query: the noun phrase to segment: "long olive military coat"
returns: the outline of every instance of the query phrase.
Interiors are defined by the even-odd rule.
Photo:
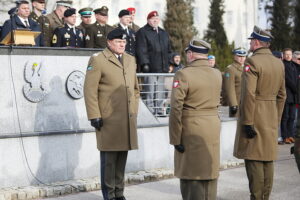
[[[214,179],[218,177],[219,173],[220,145],[220,121],[217,108],[219,104],[220,98],[222,80],[222,76],[219,70],[212,68],[208,66],[208,60],[200,59],[193,62],[186,67],[176,73],[174,78],[171,99],[171,109],[169,121],[169,128],[170,144],[174,145],[183,144],[185,148],[185,153],[180,153],[175,150],[175,176],[181,179],[198,180],[203,180]]]
[[[242,76],[242,83],[240,111],[239,116],[237,129],[234,148],[234,156],[241,159],[264,161],[271,161],[277,159],[277,144],[278,130],[286,97],[284,67],[282,61],[272,55],[271,51],[267,48],[260,48],[255,51],[251,57],[247,59]],[[254,139],[248,139],[243,129],[243,125],[253,125],[257,135]]]
[[[136,59],[125,52],[122,57],[123,66],[114,54],[107,48],[105,50],[97,54],[93,55],[90,59],[87,69],[84,88],[84,94],[86,107],[87,111],[88,119],[101,118],[103,119],[103,126],[100,131],[96,130],[97,146],[100,151],[125,151],[138,148],[137,135],[137,117],[139,97],[139,89],[136,74]]]
[[[241,79],[243,68],[237,61],[234,62],[226,68],[224,76],[224,86],[226,93],[227,98],[229,106],[237,106],[239,105],[240,97],[241,83]]]

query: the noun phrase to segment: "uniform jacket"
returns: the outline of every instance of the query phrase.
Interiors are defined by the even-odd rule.
[[[105,48],[107,45],[107,36],[109,32],[113,30],[113,27],[107,24],[103,26],[101,25],[97,22],[95,22],[95,23],[86,28],[86,34],[85,38],[86,42],[85,47],[90,48]]]
[[[52,46],[55,47],[70,47],[83,48],[84,46],[84,36],[82,30],[78,28],[75,28],[76,34],[74,32],[66,23],[65,26],[60,28],[57,28],[54,33],[52,41]]]
[[[260,48],[253,52],[253,56],[249,57],[246,61],[245,67],[242,76],[242,82],[240,110],[234,148],[234,156],[240,159],[245,159],[261,161],[274,161],[277,157],[277,148],[278,128],[280,123],[286,97],[284,73],[284,67],[282,61],[272,55],[271,51],[267,48]],[[243,125],[252,125],[257,133],[256,138],[248,139],[243,129]]]
[[[103,126],[100,131],[96,131],[97,142],[97,146],[100,151],[125,151],[138,148],[137,135],[137,119],[139,96],[139,89],[136,74],[136,65],[135,58],[126,53],[122,55],[123,66],[116,57],[107,47],[105,50],[91,57],[87,69],[84,87],[84,94],[86,107],[87,111],[88,119],[101,118],[103,119]]]
[[[125,29],[126,37],[126,52],[133,56],[135,56],[136,40],[135,32],[132,29],[128,28],[128,33]],[[124,30],[120,24],[118,24],[117,27],[122,29]]]
[[[50,26],[50,22],[48,18],[45,16],[43,15],[39,16],[41,17],[37,16],[35,12],[31,12],[30,16],[28,17],[30,18],[40,26],[44,41],[44,46],[50,47],[51,45],[52,35],[51,35],[53,31],[52,30]]]
[[[183,144],[185,148],[185,153],[180,153],[175,150],[175,176],[181,179],[202,180],[214,179],[218,177],[219,173],[220,147],[220,121],[217,108],[219,104],[221,91],[222,77],[220,71],[209,67],[207,59],[203,60],[201,59],[193,62],[182,69],[176,72],[174,79],[171,97],[171,109],[169,121],[169,126],[170,144],[174,145]]]
[[[64,26],[64,22],[63,19],[59,19],[59,18],[56,14],[54,10],[53,12],[45,16],[49,19],[51,30],[51,41],[55,30],[57,29],[55,28],[62,27]]]
[[[45,16],[49,19],[50,25],[53,31],[57,28],[59,27],[63,27],[64,26],[64,22],[63,19],[59,19],[59,18],[55,12],[54,10],[53,12]]]
[[[297,87],[298,75],[298,71],[294,62],[290,61],[283,60],[284,65],[285,69],[285,76],[286,92],[287,96],[286,103],[290,103],[294,104],[296,103],[297,93]]]
[[[3,40],[7,34],[11,32],[11,28],[13,28],[13,30],[18,29],[27,29],[26,27],[21,21],[17,15],[15,15],[12,17],[12,21],[11,19],[5,21],[5,23],[4,23],[1,35],[1,39],[0,40]],[[39,25],[35,22],[32,19],[28,18],[29,28],[32,31],[36,31],[40,32],[41,30]],[[35,38],[35,41],[36,45],[34,46],[42,46],[44,45],[43,38],[42,34],[41,34]]]
[[[129,25],[130,30],[131,28],[135,33],[141,28],[139,26],[134,23],[133,23]]]
[[[89,25],[90,27],[90,24],[84,24],[83,22],[78,26],[76,27],[80,29],[81,29],[84,35],[86,35],[86,29]]]
[[[241,77],[243,69],[243,65],[242,67],[238,62],[235,61],[235,62],[228,66],[225,71],[224,78],[224,88],[226,93],[227,101],[230,107],[231,106],[238,106],[239,104],[240,99],[241,81]]]
[[[158,27],[158,33],[155,29],[148,24],[138,30],[136,34],[136,53],[139,65],[142,66],[145,64],[148,64],[150,68],[150,73],[167,73],[169,69],[169,59],[171,56],[171,49],[169,37],[166,31]]]

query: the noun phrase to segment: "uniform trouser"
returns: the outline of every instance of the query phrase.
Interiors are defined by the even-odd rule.
[[[245,164],[247,175],[249,181],[250,197],[251,200],[268,200],[270,196],[272,188],[273,183],[273,179],[274,169],[273,161],[261,161],[245,160]]]
[[[296,115],[296,105],[292,103],[285,103],[285,104],[282,116],[281,123],[281,135],[283,139],[290,138],[288,137],[293,137],[294,132],[293,127],[294,129],[294,123]]]
[[[183,200],[215,200],[217,196],[217,179],[207,180],[190,180],[180,179],[180,187]]]
[[[143,87],[145,88],[146,96],[146,104],[150,110],[153,114],[158,114],[156,113],[162,112],[163,105],[163,101],[166,97],[166,94],[164,84],[164,77],[160,76],[150,76],[144,78],[144,84],[147,84]]]
[[[121,197],[123,196],[124,188],[124,177],[128,151],[100,151],[101,169],[101,187],[104,200],[108,200],[116,197]]]

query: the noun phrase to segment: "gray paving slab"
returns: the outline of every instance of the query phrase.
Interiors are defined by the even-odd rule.
[[[292,145],[284,145],[280,147],[279,159],[275,163],[275,170],[274,183],[271,198],[273,200],[300,200],[300,176],[294,160],[293,156],[289,155],[289,150]],[[175,178],[161,181],[128,186],[126,188],[125,193],[127,200],[181,200],[179,185],[179,180]],[[220,173],[218,184],[218,200],[244,200],[249,199],[248,183],[244,166],[235,168],[223,170]],[[83,193],[53,198],[48,198],[48,200],[102,200],[101,191],[93,191],[95,192]]]

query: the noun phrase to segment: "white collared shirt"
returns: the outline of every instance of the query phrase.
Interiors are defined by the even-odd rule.
[[[122,28],[128,33],[126,34],[129,34],[128,27],[124,25],[121,23],[119,23]]]
[[[74,35],[75,34],[76,34],[75,24],[74,26],[72,26],[69,24],[66,25],[71,29],[73,28]]]
[[[30,26],[30,24],[28,19],[29,18],[25,19],[19,16],[18,17],[25,27],[26,27],[26,25],[25,21],[27,21],[29,28]]]

